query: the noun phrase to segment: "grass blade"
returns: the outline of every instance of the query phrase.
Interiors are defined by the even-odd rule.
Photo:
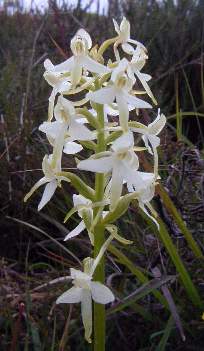
[[[153,279],[150,281],[149,281],[140,287],[130,295],[124,298],[122,302],[120,302],[111,308],[109,310],[109,314],[111,314],[122,310],[127,307],[131,305],[135,302],[142,298],[151,293],[156,289],[160,288],[160,287],[173,279],[175,279],[175,276],[169,276],[159,279]]]
[[[200,117],[204,117],[204,113],[201,113],[192,111],[186,112],[181,112],[180,110],[180,116],[181,114],[182,118],[187,117],[196,117],[196,116]],[[173,115],[169,115],[167,118],[168,121],[176,118],[177,115],[175,114],[171,114]]]
[[[167,210],[172,216],[185,238],[189,246],[194,253],[196,257],[200,258],[204,258],[203,254],[202,254],[201,250],[190,232],[187,228],[181,216],[167,193],[164,188],[160,183],[156,188],[156,192],[159,194],[163,201],[164,205]],[[144,167],[146,171],[152,171],[152,168],[147,160],[143,157],[141,160]]]
[[[182,218],[168,194],[162,186],[163,185],[158,185],[157,188],[157,192],[160,196],[167,210],[173,217],[175,221],[185,238],[189,246],[194,253],[196,257],[200,258],[204,258],[203,254],[202,254],[201,250],[190,232],[187,228]]]
[[[75,255],[68,249],[62,244],[60,243],[55,239],[47,233],[41,229],[36,226],[24,221],[18,219],[13,217],[7,216],[7,218],[12,220],[16,222],[24,225],[34,230],[39,232],[50,239],[52,241],[58,246],[75,259],[81,267],[82,263],[81,262],[76,255]]]
[[[176,75],[175,82],[175,86],[176,102],[176,128],[177,140],[181,140],[182,134],[182,115],[180,114],[179,101],[179,94],[178,79],[178,75]]]
[[[161,289],[167,301],[168,301],[169,307],[175,323],[180,333],[182,340],[185,341],[186,339],[181,321],[178,311],[170,291],[167,285],[165,284],[161,286]],[[154,267],[152,270],[153,274],[155,278],[161,278],[161,273],[158,267]]]
[[[171,315],[166,325],[166,329],[165,327],[163,335],[158,345],[155,350],[156,351],[165,351],[166,349],[168,340],[173,327],[173,318]]]
[[[141,269],[136,266],[119,250],[114,246],[113,245],[109,245],[108,249],[112,254],[118,258],[119,262],[129,269],[137,278],[140,282],[144,284],[149,282],[149,280],[144,274],[141,270]],[[155,297],[159,300],[162,305],[164,305],[168,310],[168,304],[166,300],[159,291],[153,290],[152,292]]]
[[[176,247],[175,247],[163,222],[158,216],[157,220],[160,226],[160,230],[158,232],[155,226],[155,231],[159,236],[169,254],[170,257],[176,268],[176,269],[180,276],[180,278],[187,293],[193,304],[197,307],[201,309],[203,309],[203,303],[195,286],[192,281],[190,276],[185,267],[177,251]]]

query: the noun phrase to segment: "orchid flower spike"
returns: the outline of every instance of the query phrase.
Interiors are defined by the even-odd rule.
[[[120,124],[125,133],[128,131],[128,127],[129,111],[132,107],[139,109],[140,108],[153,108],[150,104],[143,100],[131,95],[131,90],[133,85],[135,81],[128,77],[126,71],[128,62],[125,58],[120,61],[119,65],[113,70],[111,77],[112,84],[109,85],[94,92],[91,92],[86,95],[91,101],[101,104],[111,104],[116,100],[118,106],[119,114]]]
[[[70,79],[73,87],[75,87],[80,81],[82,77],[82,70],[84,69],[89,71],[93,73],[102,74],[106,73],[110,71],[107,67],[93,60],[89,55],[89,50],[92,46],[92,41],[90,35],[83,29],[79,29],[71,41],[71,48],[73,56],[60,64],[53,66],[53,72],[70,73]],[[46,65],[51,64],[50,60],[46,60]]]
[[[114,51],[117,61],[121,60],[120,59],[119,53],[118,50],[118,46],[121,44],[124,52],[131,55],[134,53],[134,45],[141,47],[145,51],[147,51],[144,45],[141,43],[137,41],[130,38],[130,24],[126,17],[123,17],[120,27],[114,18],[113,20],[114,26],[116,31],[118,35],[117,39],[114,45]]]
[[[70,276],[58,278],[51,282],[69,280],[74,285],[57,298],[56,303],[80,303],[82,318],[86,339],[90,344],[92,332],[93,302],[104,305],[114,301],[114,296],[110,289],[103,284],[104,269],[103,264],[99,266],[98,274],[94,274],[110,243],[113,239],[125,245],[130,245],[131,241],[121,236],[119,229],[113,223],[127,208],[131,201],[137,200],[140,208],[158,226],[156,213],[150,203],[154,195],[158,177],[158,155],[157,148],[160,143],[159,135],[166,122],[166,118],[158,109],[158,114],[155,120],[147,126],[135,120],[129,121],[130,110],[136,109],[137,116],[139,109],[151,109],[152,105],[136,96],[143,94],[148,95],[156,105],[156,101],[148,84],[151,76],[143,72],[143,68],[148,58],[146,49],[144,45],[130,37],[130,23],[124,16],[120,25],[113,19],[117,37],[105,40],[100,47],[96,45],[92,50],[92,41],[90,35],[83,29],[79,29],[72,39],[70,45],[72,56],[60,64],[54,65],[48,58],[44,63],[45,70],[44,78],[53,89],[49,98],[48,120],[40,125],[39,130],[45,134],[52,149],[51,155],[45,155],[42,164],[43,177],[33,186],[24,199],[25,202],[40,186],[45,185],[37,210],[41,210],[52,198],[57,188],[61,186],[63,180],[71,183],[78,193],[73,195],[73,206],[68,212],[65,218],[64,223],[74,214],[79,214],[79,224],[65,236],[64,241],[75,238],[85,230],[88,234],[90,241],[93,246],[93,258],[88,257],[83,261],[85,267],[81,270],[70,268]],[[105,175],[96,178],[95,188],[90,187],[78,174],[62,170],[65,154],[74,155],[82,150],[84,145],[93,155],[81,161],[75,157],[78,169]],[[146,151],[153,155],[154,167],[154,173],[140,171],[137,152]],[[105,66],[106,59],[103,54],[112,44],[117,62],[108,61]],[[132,56],[125,58],[120,59],[120,51]],[[97,331],[101,326],[96,317],[94,327]],[[135,145],[141,138],[144,143],[142,147]],[[103,232],[110,235],[104,243]],[[143,87],[139,91],[134,87],[135,83]],[[98,313],[97,304],[94,309],[94,315]],[[134,138],[134,133],[139,133],[139,138]],[[69,95],[70,101],[63,96]],[[103,240],[97,240],[99,234]],[[123,190],[129,193],[124,195]]]
[[[38,206],[38,211],[40,211],[50,200],[54,194],[56,189],[61,186],[61,180],[68,181],[68,179],[64,177],[56,175],[60,172],[61,172],[61,168],[58,163],[56,168],[52,168],[52,161],[53,155],[45,155],[43,159],[42,165],[42,169],[44,174],[44,177],[39,180],[31,189],[29,193],[24,197],[24,202],[26,202],[39,187],[45,184],[46,184],[41,200]]]

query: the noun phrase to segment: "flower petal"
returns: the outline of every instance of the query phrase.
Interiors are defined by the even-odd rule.
[[[84,160],[78,163],[77,168],[88,171],[102,173],[106,173],[111,171],[112,167],[113,160],[112,156],[108,156],[110,157],[102,157],[98,159],[90,159]]]
[[[84,148],[81,145],[75,142],[67,141],[66,143],[65,141],[63,152],[67,154],[71,154],[69,155],[75,154],[81,151]]]
[[[115,162],[112,173],[111,187],[110,204],[110,210],[113,211],[117,205],[118,202],[122,192],[123,182],[123,178],[122,171],[120,168],[120,161],[115,161]]]
[[[75,229],[70,232],[69,233],[64,239],[64,241],[68,240],[76,236],[77,236],[86,228],[85,225],[84,221],[81,221]]]
[[[71,83],[64,80],[65,81],[62,81],[58,84],[57,89],[59,93],[68,93],[71,88]]]
[[[120,34],[121,42],[125,42],[129,40],[130,36],[130,23],[126,18],[125,16],[124,16],[120,25]]]
[[[39,187],[45,184],[49,181],[46,177],[44,177],[42,178],[37,182],[34,185],[29,192],[25,195],[24,200],[25,203]]]
[[[102,304],[106,304],[114,301],[115,299],[114,295],[113,294],[109,288],[99,282],[92,282],[90,283],[91,287],[91,292],[93,300],[98,303]]]
[[[128,131],[128,126],[129,114],[129,110],[128,105],[123,96],[123,94],[117,94],[116,96],[116,100],[118,105],[119,115],[120,125],[124,131]]]
[[[77,303],[81,302],[82,296],[82,288],[74,287],[71,288],[65,292],[60,296],[58,298],[56,302],[56,304],[63,303]]]
[[[70,136],[73,140],[92,140],[96,138],[96,136],[94,136],[94,133],[90,131],[87,127],[82,124],[78,123],[72,118],[69,128],[69,130],[68,132]]]
[[[73,268],[70,268],[71,279],[72,278],[74,280],[86,280],[88,283],[92,278],[92,277],[84,272],[81,271]]]
[[[82,295],[81,306],[82,319],[85,331],[85,339],[90,343],[91,343],[92,325],[92,301],[91,292],[87,289],[83,289]]]
[[[103,65],[95,61],[89,57],[88,56],[84,56],[82,60],[82,64],[84,68],[91,72],[101,74],[109,73],[110,69]]]
[[[86,40],[88,47],[89,50],[92,46],[92,40],[88,32],[82,28],[80,29],[79,29],[75,35],[76,36],[80,36],[81,38]]]
[[[127,93],[126,92],[125,97],[126,101],[130,104],[136,108],[152,108],[152,105],[151,105],[145,101],[129,94]]]
[[[166,118],[164,114],[161,114],[160,116],[160,111],[159,109],[157,117],[153,122],[148,125],[148,128],[149,134],[153,134],[158,135],[161,131],[165,125],[166,123]]]
[[[127,68],[129,64],[128,60],[125,58],[123,58],[119,63],[117,67],[112,71],[111,77],[111,81],[115,82],[119,75],[124,74],[124,73]]]
[[[146,195],[149,202],[150,201],[149,194],[149,190],[153,183],[154,179],[154,173],[149,173],[145,172],[135,171],[136,172],[132,173],[132,177],[127,178],[127,184],[128,190],[129,192],[133,192],[135,191],[141,194],[138,195],[142,198],[143,194],[144,195],[146,200]],[[148,191],[148,196],[147,194]]]
[[[55,139],[61,130],[62,126],[62,123],[57,121],[53,121],[55,122],[44,122],[39,126],[39,130],[52,138]]]
[[[51,69],[55,72],[59,72],[63,73],[64,72],[69,72],[73,69],[74,63],[74,58],[72,55],[72,57],[63,62],[59,64],[54,66],[55,67]]]
[[[151,90],[147,83],[147,76],[149,80],[150,78],[151,80],[151,76],[144,74],[138,71],[136,71],[136,74],[144,88],[147,93],[155,104],[157,103]]]
[[[53,71],[55,66],[53,65],[50,59],[46,59],[44,62],[44,68],[48,71]]]
[[[42,169],[44,174],[47,179],[47,181],[50,181],[54,179],[55,175],[54,176],[54,171],[51,165],[52,163],[53,158],[53,154],[49,154],[51,155],[45,155],[42,162]]]
[[[129,39],[128,42],[132,44],[134,44],[140,47],[146,52],[147,52],[147,50],[145,46],[140,42],[132,39]]]
[[[139,190],[139,202],[146,204],[150,202],[154,196],[155,190],[155,186],[152,181],[152,179],[148,178],[150,179],[146,179],[146,187],[143,186],[140,191],[140,188]],[[152,174],[153,176],[154,178],[154,174]]]
[[[73,68],[72,66],[71,75],[71,82],[74,88],[80,81],[82,76],[82,67],[81,58],[75,58]]]
[[[115,30],[119,36],[120,33],[120,29],[118,24],[114,18],[113,21],[113,22]]]
[[[107,88],[102,88],[94,92],[91,92],[86,95],[86,97],[92,101],[93,101],[100,104],[109,104],[113,102],[115,98],[115,91],[114,87],[105,87]]]
[[[73,194],[73,202],[75,207],[79,205],[90,205],[93,203],[90,200],[79,194],[77,195],[78,194]]]
[[[40,202],[38,206],[38,211],[40,211],[50,200],[54,194],[55,191],[57,187],[57,182],[55,179],[53,180],[46,185],[44,190],[43,195]]]
[[[53,117],[54,105],[55,99],[57,92],[56,93],[55,89],[53,89],[51,94],[49,98],[49,102],[48,113],[48,120],[51,121]]]
[[[153,149],[156,149],[160,144],[160,138],[158,136],[154,135],[150,135],[152,134],[148,135],[147,136],[151,145]]]
[[[134,143],[133,133],[129,132],[130,133],[125,133],[123,134],[113,142],[112,147],[112,148],[115,152],[128,150],[133,147]]]
[[[123,51],[130,55],[133,55],[134,51],[135,51],[133,46],[127,43],[123,43],[125,44],[122,44],[122,47]]]

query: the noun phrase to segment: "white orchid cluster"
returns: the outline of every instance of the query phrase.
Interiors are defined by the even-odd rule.
[[[79,194],[73,194],[74,208],[66,215],[65,222],[73,213],[77,212],[81,220],[78,226],[66,236],[65,241],[75,237],[86,229],[91,243],[94,247],[99,222],[110,235],[99,251],[98,256],[93,259],[89,258],[85,259],[84,272],[71,268],[71,278],[74,286],[58,298],[57,303],[74,303],[81,302],[83,324],[85,328],[85,337],[90,343],[92,330],[92,299],[99,304],[106,304],[113,301],[114,297],[110,289],[100,282],[94,281],[94,272],[109,243],[113,238],[125,244],[131,243],[119,235],[117,228],[113,223],[127,210],[131,200],[137,200],[140,208],[157,224],[154,211],[150,203],[154,195],[154,191],[158,176],[158,159],[157,148],[161,142],[158,135],[165,125],[166,117],[158,111],[156,119],[147,126],[138,121],[141,109],[151,109],[153,105],[136,96],[148,95],[155,105],[156,101],[148,85],[151,75],[141,72],[148,58],[146,48],[140,43],[130,38],[130,24],[124,17],[119,27],[115,20],[114,23],[117,36],[107,40],[99,47],[92,47],[92,41],[90,35],[83,29],[78,30],[70,45],[73,56],[60,64],[54,66],[48,58],[44,63],[45,69],[44,77],[52,88],[52,92],[49,99],[48,121],[41,124],[39,128],[46,136],[53,149],[52,153],[44,157],[42,165],[44,176],[37,182],[26,196],[25,201],[42,185],[46,184],[38,209],[41,210],[50,200],[58,187],[60,188],[62,181],[68,181],[75,187]],[[91,149],[93,153],[88,159],[77,161],[77,169],[96,173],[95,189],[90,188],[76,173],[66,172],[62,167],[62,160],[65,155],[76,155],[84,148]],[[151,174],[140,170],[139,158],[137,153],[146,152],[152,155],[154,166]],[[115,61],[105,60],[103,56],[105,52],[112,44],[115,57]],[[135,144],[135,140],[144,144],[139,146]],[[130,120],[130,110],[133,116]],[[121,59],[121,52],[125,57]]]

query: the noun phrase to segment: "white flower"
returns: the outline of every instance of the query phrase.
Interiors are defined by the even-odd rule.
[[[138,171],[137,170],[134,174],[135,176],[134,181],[133,179],[132,183],[128,183],[127,186],[129,192],[135,192],[140,193],[144,191],[148,188],[152,186],[153,183],[154,185],[154,173],[150,173]]]
[[[164,127],[166,123],[166,118],[164,114],[160,114],[160,109],[158,109],[158,113],[156,119],[151,123],[147,126],[137,122],[138,127],[140,128],[131,127],[132,132],[137,132],[143,134],[142,138],[150,154],[153,154],[152,150],[153,148],[153,152],[160,144],[160,139],[157,135],[161,132]]]
[[[141,172],[137,171],[136,170],[135,175],[134,183],[130,184],[127,184],[128,190],[130,192],[134,192],[138,201],[139,206],[144,213],[150,218],[152,219],[157,226],[158,227],[159,226],[157,221],[156,220],[152,215],[153,214],[156,218],[156,213],[150,203],[150,202],[153,198],[155,193],[155,174],[153,173]]]
[[[134,52],[132,58],[130,62],[128,62],[127,71],[128,74],[131,79],[135,79],[135,75],[137,79],[138,78],[146,92],[150,97],[155,104],[157,104],[157,102],[147,83],[152,77],[149,75],[145,73],[142,73],[141,70],[145,64],[146,60],[148,57],[142,48],[138,46]]]
[[[78,195],[74,194],[73,197],[74,208],[78,208],[77,210],[79,217],[83,218],[84,211],[86,216],[89,220],[91,222],[93,218],[93,211],[91,207],[92,203],[90,200],[81,195]],[[72,230],[64,239],[64,241],[68,240],[74,237],[79,235],[86,227],[86,226],[83,219],[82,219],[75,229]],[[92,238],[94,237],[90,236],[91,241],[94,239]]]
[[[71,102],[66,99],[62,96],[59,96],[58,101],[55,107],[54,112],[55,117],[57,121],[51,122],[45,122],[39,126],[40,131],[44,132],[54,148],[54,154],[57,153],[58,160],[61,156],[60,157],[60,153],[63,148],[64,153],[69,154],[75,154],[83,149],[82,146],[74,142],[76,140],[91,140],[95,139],[94,134],[88,128],[83,125],[86,121],[81,115],[77,115],[75,111],[74,107]]]
[[[142,138],[149,153],[153,155],[154,155],[154,167],[155,181],[157,180],[158,176],[158,157],[157,148],[160,144],[160,139],[157,135],[160,133],[164,126],[166,122],[166,117],[162,114],[160,114],[160,109],[158,109],[158,114],[155,120],[147,126],[143,125],[142,123],[136,122],[137,127],[130,127],[130,128],[133,132],[137,132],[141,134],[142,134]]]
[[[156,225],[159,229],[159,225],[156,219],[154,218],[155,217],[157,217],[157,213],[156,212],[151,205],[150,202],[154,196],[155,192],[155,185],[153,182],[151,183],[142,189],[137,193],[137,197],[139,206],[142,210]]]
[[[131,44],[141,47],[146,51],[146,50],[145,46],[141,43],[135,40],[132,40],[130,37],[130,24],[128,20],[127,20],[124,16],[119,28],[119,26],[118,23],[113,19],[114,26],[116,31],[118,35],[118,37],[114,45],[114,49],[115,55],[117,60],[120,60],[118,49],[117,50],[118,45],[122,44],[122,47],[123,51],[129,54],[133,54],[134,50],[134,46],[130,45]]]
[[[56,72],[66,73],[70,72],[71,77],[70,77],[72,85],[75,87],[80,81],[82,76],[82,72],[83,68],[93,73],[103,74],[108,72],[109,68],[106,67],[90,58],[88,54],[89,54],[88,50],[92,47],[92,41],[90,35],[83,29],[79,29],[71,41],[71,48],[73,56],[60,64],[53,66],[53,71]],[[50,62],[50,60],[46,62]]]
[[[84,272],[71,268],[70,271],[74,286],[68,290],[59,297],[56,302],[57,304],[62,303],[81,303],[81,307],[82,319],[85,330],[85,337],[88,342],[91,343],[92,325],[92,298],[96,303],[103,304],[107,304],[114,301],[114,296],[110,289],[103,284],[99,282],[92,281],[93,273],[89,272]]]
[[[138,158],[133,149],[134,145],[134,141],[132,133],[127,133],[115,140],[111,148],[113,150],[105,153],[102,153],[101,158],[99,153],[97,156],[97,159],[90,158],[86,160],[79,162],[77,166],[80,169],[100,173],[106,173],[111,172],[112,174],[110,194],[110,207],[112,211],[117,204],[122,192],[122,187],[124,182],[128,182],[128,187],[134,184],[136,173],[139,166],[139,162]]]
[[[62,73],[58,72],[53,72],[54,68],[54,66],[49,60],[45,60],[44,65],[44,66],[46,70],[43,76],[44,76],[45,79],[53,88],[52,92],[49,98],[48,119],[48,120],[52,120],[53,116],[54,104],[56,95],[59,93],[62,94],[67,94],[71,87],[70,78],[66,75]]]
[[[120,124],[123,130],[126,132],[128,131],[128,127],[129,111],[130,107],[141,108],[151,108],[152,106],[148,103],[130,94],[130,92],[135,81],[129,78],[125,71],[126,70],[128,61],[124,57],[124,59],[120,61],[119,65],[114,69],[111,76],[111,80],[113,84],[106,87],[100,89],[94,92],[91,92],[86,95],[90,100],[100,104],[112,104],[115,99],[118,105]]]
[[[69,212],[68,213],[68,218],[66,215],[65,221],[75,212],[77,211],[80,218],[82,218],[82,219],[78,225],[64,238],[64,242],[72,238],[77,236],[86,228],[91,242],[93,246],[94,244],[94,234],[92,233],[93,219],[93,207],[98,207],[96,206],[107,204],[107,201],[104,200],[103,203],[92,203],[92,201],[79,194],[79,195],[74,194],[73,197],[74,208]],[[107,211],[103,211],[102,214],[103,218],[107,213]]]
[[[55,191],[58,186],[60,186],[62,180],[68,181],[67,179],[61,176],[58,176],[57,173],[61,171],[61,167],[57,163],[57,167],[53,168],[52,165],[52,161],[53,155],[45,155],[43,159],[42,165],[42,169],[44,174],[44,177],[39,180],[31,189],[29,193],[25,196],[24,201],[25,202],[29,199],[32,194],[41,186],[45,184],[46,184],[41,200],[38,206],[38,211],[40,211],[50,200],[54,194]]]

